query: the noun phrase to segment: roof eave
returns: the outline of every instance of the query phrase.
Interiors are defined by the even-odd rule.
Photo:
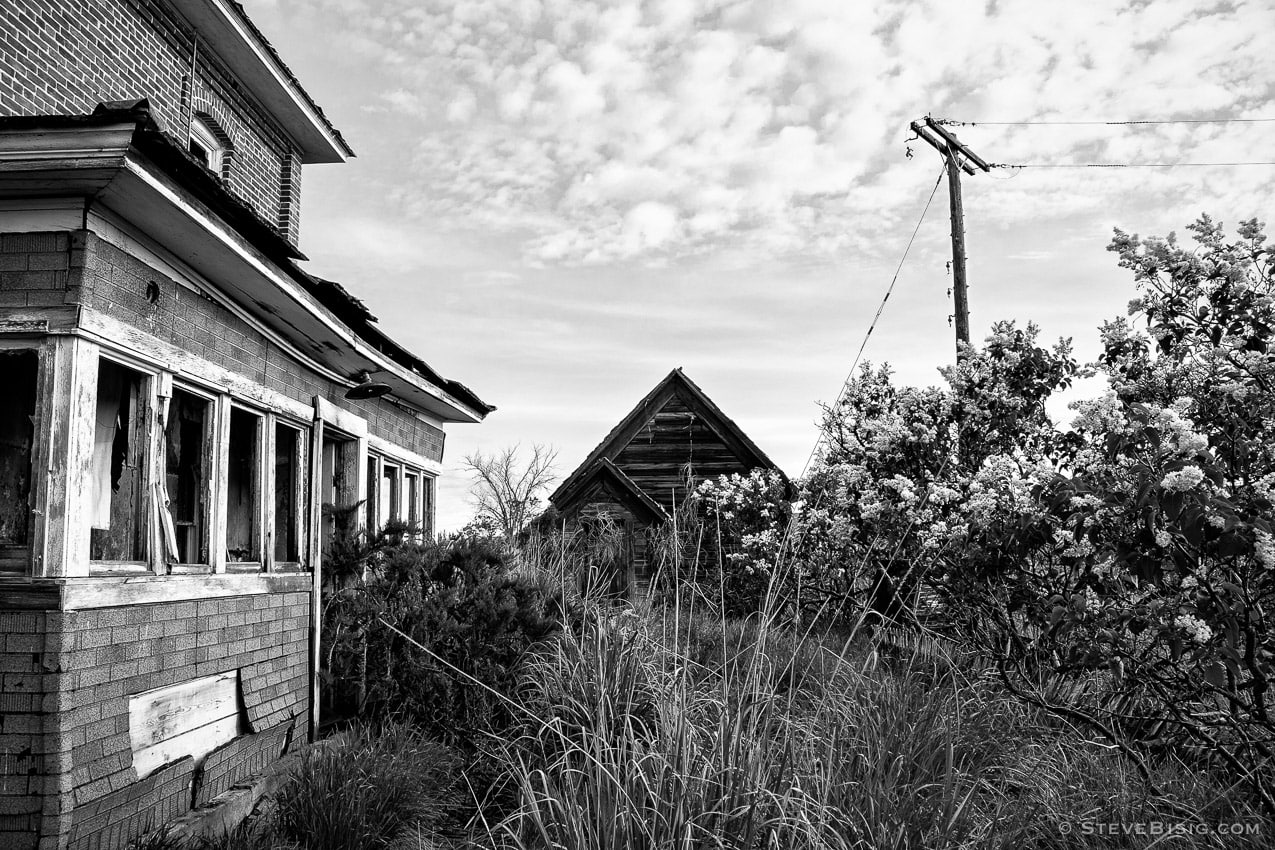
[[[163,137],[149,134],[132,118],[121,120],[114,113],[46,119],[51,126],[39,126],[30,119],[0,119],[0,198],[83,197],[106,209],[168,249],[266,327],[270,327],[323,374],[347,388],[355,386],[354,374],[370,370],[391,386],[394,397],[443,422],[477,423],[494,409],[458,383],[438,376],[418,359],[401,356],[401,346],[393,346],[403,364],[375,347],[302,286],[283,240],[265,239],[253,227],[245,231],[223,216],[235,210],[232,198],[214,187],[188,185],[189,175],[181,163],[163,155]],[[160,155],[159,163],[147,154]]]
[[[333,126],[238,3],[227,0],[174,0],[175,4],[217,56],[229,66],[241,82],[282,126],[299,148],[303,164],[341,162],[355,155],[338,130]]]
[[[549,500],[560,511],[569,511],[595,481],[607,477],[618,486],[622,492],[627,494],[634,504],[640,506],[650,514],[650,518],[656,521],[667,521],[669,517],[666,510],[639,487],[627,474],[608,459],[602,458],[591,466],[585,474],[577,478],[567,492],[560,489]]]

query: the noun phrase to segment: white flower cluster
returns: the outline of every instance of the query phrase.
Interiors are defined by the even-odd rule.
[[[1208,437],[1197,432],[1194,423],[1183,417],[1192,402],[1188,398],[1179,398],[1171,407],[1158,410],[1152,417],[1152,424],[1162,432],[1165,438],[1179,455],[1191,457],[1207,449],[1209,444]]]
[[[1275,502],[1275,472],[1266,475],[1254,482],[1253,487],[1258,496],[1272,502]]]
[[[1275,537],[1265,531],[1256,530],[1255,555],[1259,563],[1267,569],[1275,569]]]
[[[1114,390],[1109,390],[1100,397],[1095,399],[1074,401],[1068,407],[1077,412],[1072,422],[1072,427],[1079,431],[1083,431],[1095,434],[1118,433],[1126,433],[1129,424],[1122,403]]]
[[[917,501],[917,497],[915,489],[915,484],[910,478],[897,474],[890,478],[881,482],[881,486],[893,490],[901,501],[907,504],[912,504]]]
[[[1204,473],[1200,468],[1194,465],[1188,465],[1179,470],[1165,474],[1160,483],[1165,490],[1173,492],[1184,492],[1192,490],[1204,480]]]
[[[1175,618],[1174,625],[1177,629],[1184,631],[1197,645],[1206,643],[1213,637],[1213,630],[1202,620],[1194,615],[1182,614]]]

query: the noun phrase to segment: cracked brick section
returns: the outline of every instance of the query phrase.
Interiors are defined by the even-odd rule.
[[[241,736],[223,745],[208,755],[196,772],[193,797],[195,809],[207,805],[211,800],[245,779],[262,772],[282,755],[293,736],[294,722],[290,720],[263,732]]]
[[[138,836],[186,813],[191,807],[191,786],[195,767],[193,759],[186,757],[163,767],[139,781],[75,807],[68,843],[69,850],[107,850],[124,846]]]

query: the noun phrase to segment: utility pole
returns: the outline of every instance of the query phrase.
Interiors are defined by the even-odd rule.
[[[979,170],[986,172],[990,170],[990,165],[970,150],[942,125],[927,115],[925,119],[911,122],[911,128],[916,135],[937,150],[946,160],[950,202],[954,314],[958,356],[960,352],[960,343],[970,343],[963,209],[960,172],[964,171],[972,176]]]

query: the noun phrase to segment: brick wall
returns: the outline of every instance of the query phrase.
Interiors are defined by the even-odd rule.
[[[116,847],[146,830],[185,813],[193,800],[210,797],[193,778],[193,764],[179,764],[139,781],[132,763],[128,708],[132,694],[238,669],[250,735],[215,753],[206,780],[222,790],[277,756],[290,731],[298,739],[308,733],[308,678],[309,592],[289,592],[64,612],[0,611],[0,666],[4,695],[0,709],[0,848],[32,847],[42,814],[44,836],[70,833],[70,848]],[[72,806],[58,807],[58,793]]]
[[[278,226],[292,244],[299,244],[301,173],[301,163],[299,155],[294,151],[282,161],[280,189],[279,214]]]
[[[298,237],[295,219],[299,204],[300,163],[284,132],[255,101],[251,100],[202,40],[195,50],[195,32],[164,0],[28,0],[22,3],[0,3],[0,115],[88,114],[99,102],[147,98],[159,123],[184,144],[191,113],[205,111],[234,144],[228,187],[295,243]],[[290,172],[287,188],[283,184],[285,161]],[[190,76],[192,57],[196,58],[194,79]]]
[[[316,394],[367,419],[370,433],[441,463],[445,433],[387,399],[351,400],[343,398],[344,388],[300,364],[248,324],[212,300],[179,285],[136,258],[87,232],[71,233],[0,234],[0,306],[52,306],[81,303],[99,310],[307,405]],[[147,298],[147,287],[153,280],[160,288],[160,297],[153,303]]]
[[[69,269],[72,258],[70,233],[43,233],[39,234],[7,233],[0,235],[0,307],[57,306],[78,300],[78,290],[69,290]]]
[[[192,807],[192,785],[195,765],[192,758],[186,757],[168,765],[142,779],[115,792],[77,806],[72,814],[72,824],[66,843],[68,850],[116,850],[127,847],[131,840],[187,813]]]
[[[0,846],[9,850],[28,850],[37,846],[37,832],[45,815],[55,822],[59,816],[57,797],[63,771],[69,766],[69,754],[57,751],[52,742],[58,728],[54,713],[62,701],[57,691],[62,684],[57,641],[48,631],[60,627],[60,613],[0,610]]]

